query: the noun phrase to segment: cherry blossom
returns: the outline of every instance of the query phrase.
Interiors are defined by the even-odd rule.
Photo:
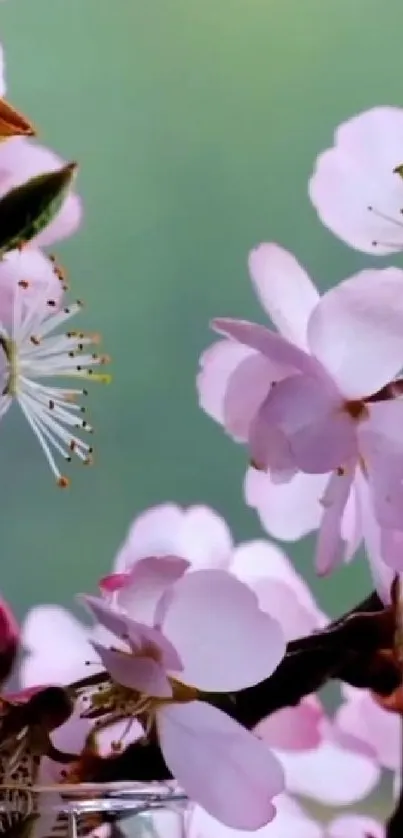
[[[295,799],[285,795],[280,795],[276,801],[276,817],[273,822],[252,833],[259,838],[319,838],[375,838],[384,838],[384,828],[372,818],[364,815],[342,814],[332,820],[326,825],[315,820],[302,807]],[[186,838],[242,838],[246,832],[228,828],[221,823],[200,807],[195,805],[188,814],[185,824]]]
[[[381,768],[397,773],[401,770],[401,737],[400,720],[397,714],[384,710],[371,694],[367,691],[354,688],[347,685],[342,685],[342,695],[344,699],[336,714],[336,726],[343,735],[347,736],[350,746],[373,757]]]
[[[365,517],[376,518],[380,529],[377,549],[392,566],[398,561],[403,503],[401,480],[403,473],[403,449],[399,438],[403,415],[403,404],[399,399],[376,401],[377,394],[399,372],[403,361],[403,307],[400,303],[403,273],[394,267],[380,271],[364,271],[338,285],[320,298],[307,274],[292,256],[275,244],[264,244],[252,252],[249,261],[252,279],[262,303],[281,334],[257,324],[220,318],[212,326],[225,337],[202,356],[198,385],[201,406],[233,436],[249,445],[252,464],[265,475],[258,484],[251,475],[246,486],[248,501],[259,508],[264,526],[282,536],[290,522],[291,537],[297,537],[319,525],[316,562],[318,572],[327,573],[343,558],[352,557],[365,529],[360,487],[363,482],[370,491]]]
[[[60,455],[64,461],[70,462],[73,455],[86,464],[91,462],[92,447],[75,433],[77,428],[86,433],[92,433],[92,425],[81,415],[86,409],[78,404],[78,398],[88,394],[84,388],[59,387],[42,382],[47,379],[56,377],[105,382],[111,377],[94,371],[94,367],[104,364],[109,359],[105,356],[88,351],[89,347],[100,340],[98,335],[73,331],[52,334],[82,309],[82,303],[78,301],[64,307],[60,306],[59,295],[53,298],[54,281],[48,286],[46,282],[35,281],[32,291],[30,278],[24,273],[32,263],[37,274],[45,273],[41,254],[28,252],[26,258],[7,260],[4,268],[0,270],[0,280],[5,279],[3,295],[8,295],[12,286],[12,310],[3,316],[0,309],[0,336],[1,356],[0,373],[2,380],[0,403],[0,418],[4,416],[14,400],[18,404],[39,443],[58,485],[64,487],[69,484],[69,480],[59,469],[53,453]],[[15,272],[20,270],[24,271],[17,282]]]
[[[180,577],[161,594],[161,587],[156,584],[159,594],[150,625],[140,623],[123,611],[116,610],[103,599],[85,596],[84,600],[98,621],[119,639],[112,647],[93,641],[94,647],[115,684],[117,707],[127,702],[129,713],[147,726],[155,722],[164,758],[173,775],[186,792],[222,821],[238,828],[256,829],[273,817],[275,812],[271,799],[281,791],[283,784],[281,767],[266,745],[225,714],[202,700],[204,692],[228,692],[250,686],[268,677],[276,667],[284,653],[284,642],[279,625],[258,608],[256,597],[247,586],[223,570],[200,570]],[[142,584],[149,591],[149,581],[143,572]],[[155,580],[155,564],[150,565],[150,573]],[[220,779],[220,794],[216,793],[218,775]],[[158,563],[161,574],[164,562],[162,558]]]
[[[403,109],[383,106],[373,108],[356,115],[338,127],[335,133],[334,145],[319,155],[309,186],[309,195],[321,221],[335,234],[354,248],[368,253],[385,254],[403,250],[403,184],[402,179]]]

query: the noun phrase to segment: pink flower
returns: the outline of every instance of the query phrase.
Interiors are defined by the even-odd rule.
[[[370,253],[384,254],[403,250],[403,184],[400,169],[403,162],[402,152],[403,140],[403,109],[392,107],[376,107],[357,115],[338,127],[335,134],[333,147],[319,155],[309,186],[310,198],[322,222],[334,233],[355,249]]]
[[[230,560],[233,543],[230,531],[225,521],[214,510],[202,505],[191,506],[187,508],[183,508],[173,503],[165,503],[148,509],[135,518],[124,541],[114,561],[114,572],[101,579],[100,588],[106,595],[125,586],[130,579],[130,571],[138,560],[152,556],[176,556],[186,560],[191,568],[227,568]]]
[[[253,833],[258,838],[384,838],[384,827],[372,818],[364,815],[340,815],[332,820],[326,825],[313,819],[295,799],[282,794],[276,801],[276,817],[274,821]],[[186,838],[242,838],[246,833],[226,827],[198,806],[194,806],[189,812],[185,825]]]
[[[266,480],[261,479],[259,487],[249,478],[248,500],[259,508],[265,526],[278,535],[297,537],[320,524],[316,563],[319,573],[329,572],[342,558],[352,556],[361,538],[363,523],[357,509],[362,481],[369,492],[368,513],[372,519],[374,508],[380,527],[378,550],[393,567],[398,563],[403,502],[401,479],[403,475],[403,445],[400,432],[403,416],[403,404],[400,400],[367,402],[399,372],[403,362],[403,309],[402,300],[403,273],[397,269],[362,272],[327,292],[321,299],[306,273],[291,255],[272,243],[253,250],[250,259],[251,275],[261,300],[282,335],[250,322],[220,319],[213,322],[216,330],[227,336],[204,354],[198,384],[201,405],[237,439],[249,443],[252,462],[265,472]],[[277,525],[270,526],[278,509],[283,512]],[[262,496],[267,486],[268,497]]]
[[[30,139],[17,137],[8,140],[0,144],[0,198],[13,188],[40,174],[53,171],[63,166],[65,161],[52,151]],[[67,196],[61,209],[55,219],[30,243],[38,247],[46,247],[73,234],[80,225],[82,213],[81,203],[76,194],[72,193]]]
[[[401,735],[400,720],[397,714],[384,710],[374,699],[368,691],[356,689],[343,684],[342,691],[344,701],[336,713],[336,728],[348,739],[350,746],[371,756],[381,768],[389,770],[397,774],[401,769]]]
[[[271,674],[284,654],[284,641],[278,624],[258,608],[256,597],[246,586],[222,570],[202,570],[182,575],[168,586],[162,558],[157,565],[164,576],[166,587],[163,593],[155,571],[155,560],[150,559],[150,576],[158,591],[153,616],[148,625],[138,622],[123,611],[118,611],[101,599],[86,596],[84,600],[100,623],[119,638],[117,648],[94,642],[94,647],[116,685],[118,704],[122,702],[119,684],[138,696],[138,715],[133,705],[133,697],[129,701],[128,714],[155,721],[164,758],[173,775],[187,793],[223,822],[240,829],[255,829],[272,819],[275,811],[270,799],[283,789],[281,768],[266,745],[219,710],[200,700],[201,692],[229,692],[255,684]],[[150,599],[151,584],[143,569],[141,583]]]

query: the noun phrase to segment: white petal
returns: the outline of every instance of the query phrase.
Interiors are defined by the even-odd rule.
[[[274,482],[270,474],[251,468],[247,472],[244,486],[245,500],[248,505],[256,509],[263,527],[271,536],[287,541],[296,541],[319,526],[323,511],[320,501],[329,475],[297,473],[289,482],[281,484]]]

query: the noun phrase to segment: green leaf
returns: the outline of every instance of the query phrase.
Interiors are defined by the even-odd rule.
[[[77,163],[73,162],[58,170],[42,174],[11,190],[0,200],[0,258],[13,249],[21,248],[37,235],[52,221],[59,211],[70,189],[78,168]]]

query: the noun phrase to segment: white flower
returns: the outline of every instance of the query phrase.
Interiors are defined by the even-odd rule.
[[[64,388],[46,382],[57,377],[95,380],[105,382],[110,381],[110,376],[94,372],[93,368],[109,361],[106,356],[90,353],[87,347],[100,341],[98,336],[74,331],[52,334],[80,311],[83,304],[79,301],[63,308],[47,289],[27,294],[30,282],[21,278],[15,286],[10,325],[3,323],[0,310],[0,346],[3,351],[0,361],[0,418],[5,414],[13,401],[17,401],[23,413],[36,436],[59,486],[64,487],[69,485],[69,480],[59,469],[53,454],[58,454],[68,463],[74,454],[85,464],[91,463],[92,448],[77,435],[77,429],[91,434],[92,427],[83,416],[85,409],[78,402],[79,397],[87,395],[85,388]]]

